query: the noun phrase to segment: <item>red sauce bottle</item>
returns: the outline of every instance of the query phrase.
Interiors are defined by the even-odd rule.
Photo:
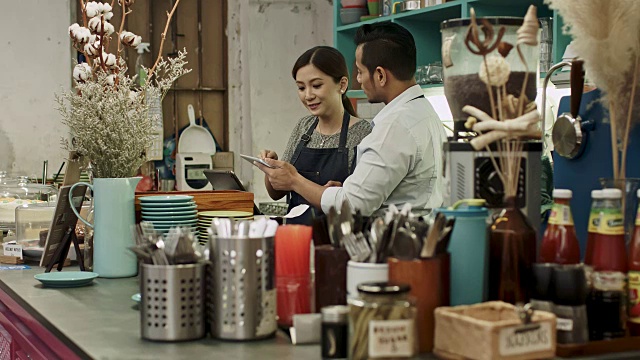
[[[553,194],[554,202],[548,224],[544,234],[540,249],[539,262],[547,263],[566,264],[578,264],[580,261],[580,254],[579,243],[576,235],[570,207],[570,203],[572,196],[572,191],[564,189],[554,189]]]
[[[588,265],[592,265],[593,261],[593,248],[595,240],[595,236],[597,232],[598,218],[600,210],[602,206],[602,190],[593,190],[591,193],[592,202],[591,203],[591,209],[588,222],[588,233],[584,263]]]
[[[635,230],[633,238],[629,248],[629,270],[628,274],[629,298],[629,320],[628,327],[631,336],[640,336],[640,211],[638,211],[635,222]],[[640,190],[638,190],[637,195],[640,200]]]
[[[628,259],[624,235],[624,219],[621,207],[621,202],[622,192],[618,189],[602,189],[603,198],[602,203],[602,207],[599,212],[597,232],[594,239],[592,265],[595,271],[614,271],[626,274],[628,271]]]

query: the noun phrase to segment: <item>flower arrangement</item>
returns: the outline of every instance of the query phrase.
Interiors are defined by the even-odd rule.
[[[492,24],[482,18],[482,25],[478,25],[474,9],[471,9],[471,20],[465,40],[465,45],[470,52],[483,58],[478,73],[480,80],[485,84],[489,96],[491,115],[471,105],[464,106],[462,110],[470,115],[464,126],[480,135],[469,141],[475,150],[485,149],[489,152],[491,161],[504,187],[505,197],[516,197],[522,158],[520,154],[523,148],[523,139],[541,139],[541,132],[539,128],[540,118],[535,102],[526,96],[529,75],[523,78],[520,94],[508,94],[507,83],[512,75],[509,63],[505,59],[514,48],[518,52],[519,58],[528,73],[532,72],[522,51],[523,46],[538,46],[537,32],[539,28],[535,6],[530,6],[521,27],[517,30],[517,42],[515,46],[502,40],[506,29],[502,25],[496,32]],[[495,142],[499,156],[494,156],[488,145]],[[498,54],[492,54],[495,50]]]
[[[544,0],[552,8],[559,12],[565,23],[565,31],[572,35],[574,49],[584,61],[589,77],[605,94],[604,103],[609,111],[609,120],[611,127],[613,178],[618,179],[626,178],[626,158],[630,131],[634,121],[640,120],[640,106],[635,106],[640,100],[637,96],[639,84],[640,42],[640,1],[634,0]]]
[[[69,34],[75,49],[84,54],[87,62],[75,65],[73,72],[75,88],[56,97],[63,124],[69,126],[72,136],[70,141],[63,139],[62,144],[66,150],[75,151],[87,160],[94,177],[101,178],[121,178],[133,176],[146,159],[145,153],[151,142],[157,118],[149,115],[150,103],[162,99],[175,81],[190,70],[184,68],[186,64],[186,51],[179,52],[177,56],[166,60],[162,58],[162,46],[172,17],[180,1],[176,1],[167,17],[167,22],[161,38],[161,45],[153,68],[147,69],[147,81],[139,87],[136,83],[136,77],[127,75],[127,66],[122,54],[124,47],[137,47],[141,42],[141,37],[124,30],[126,16],[130,13],[134,0],[117,0],[122,16],[118,32],[110,22],[115,0],[111,4],[92,1],[79,0],[84,25],[74,24],[69,27]],[[115,34],[117,43],[117,53],[108,53]]]

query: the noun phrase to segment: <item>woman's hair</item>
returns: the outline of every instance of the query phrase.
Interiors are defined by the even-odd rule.
[[[292,70],[292,75],[295,81],[297,72],[303,67],[311,64],[324,73],[333,78],[336,83],[339,83],[343,76],[349,78],[348,70],[345,59],[341,53],[335,48],[327,46],[317,46],[308,50],[299,57],[295,63]],[[346,111],[352,116],[357,117],[356,111],[348,98],[344,92],[342,95],[342,103]]]

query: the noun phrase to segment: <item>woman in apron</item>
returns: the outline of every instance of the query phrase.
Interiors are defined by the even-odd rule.
[[[333,185],[337,182],[342,183],[354,170],[356,153],[355,148],[365,136],[371,132],[371,126],[367,121],[357,118],[354,108],[346,95],[348,84],[348,72],[344,57],[336,49],[326,46],[318,46],[307,51],[298,58],[292,70],[292,75],[296,83],[300,100],[311,114],[299,120],[290,137],[287,147],[281,160],[287,161],[296,167],[297,171],[306,178],[320,185]],[[265,175],[265,185],[271,198],[277,200],[288,196],[289,209],[308,202],[295,192],[284,192],[273,189]],[[323,211],[312,207],[300,217],[288,220],[287,223],[311,224],[313,217],[321,215]],[[276,152],[271,150],[262,150],[259,157],[278,159]]]

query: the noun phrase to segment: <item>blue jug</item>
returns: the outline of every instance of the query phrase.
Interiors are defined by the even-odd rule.
[[[481,199],[470,199],[457,201],[452,207],[435,209],[449,218],[456,218],[448,249],[451,257],[450,280],[450,298],[451,306],[474,304],[486,301],[488,288],[488,260],[487,219],[489,214],[487,208],[483,207],[485,200]]]

